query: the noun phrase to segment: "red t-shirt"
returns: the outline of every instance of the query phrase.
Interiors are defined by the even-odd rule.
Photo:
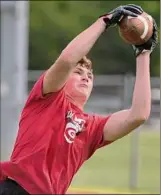
[[[73,177],[83,163],[85,161],[99,148],[110,143],[103,140],[103,128],[109,117],[105,117],[90,115],[83,113],[80,109],[70,102],[63,89],[58,92],[49,94],[45,96],[42,95],[42,88],[44,73],[34,86],[23,109],[20,121],[18,134],[10,160],[6,162],[1,162],[1,178],[8,176],[12,178],[27,191],[32,194],[64,194],[67,190]]]

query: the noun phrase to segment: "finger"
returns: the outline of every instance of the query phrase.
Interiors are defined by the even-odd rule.
[[[142,7],[134,4],[128,4],[127,6],[133,7],[141,11],[142,13],[143,11],[143,9],[141,8]]]
[[[152,40],[157,40],[158,38],[158,34],[157,30],[153,29],[153,33],[151,37],[154,39]]]
[[[155,40],[158,41],[158,28],[155,20],[153,18],[153,35],[152,35]]]
[[[154,33],[153,38],[156,42],[157,44],[158,40],[158,35],[157,31],[153,33],[153,35]]]
[[[154,30],[157,30],[158,29],[156,21],[153,19],[153,22]]]
[[[108,13],[108,14],[112,14],[119,10],[121,10],[123,6],[120,6],[114,9],[109,12]]]
[[[128,7],[123,8],[129,11],[133,12],[140,15],[141,14],[143,14],[141,13],[143,12],[138,9],[131,7],[130,8]]]
[[[128,10],[137,14],[143,14],[141,13],[143,12],[138,9],[134,7],[125,6],[124,9]]]
[[[128,10],[123,9],[122,12],[123,15],[126,16],[138,17],[138,14],[132,12]]]
[[[117,11],[118,8],[114,9],[109,12],[108,13],[108,14],[112,14]]]
[[[109,14],[113,14],[114,12],[114,10],[113,10],[109,12],[107,13]]]

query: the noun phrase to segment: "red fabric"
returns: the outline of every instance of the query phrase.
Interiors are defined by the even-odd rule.
[[[9,162],[1,162],[1,171],[0,178],[1,180],[8,176],[12,178],[16,181],[27,191],[31,194],[64,194],[68,188],[74,175],[85,160],[86,160],[99,148],[110,143],[110,142],[103,142],[103,128],[109,117],[105,118],[98,116],[89,115],[83,112],[69,101],[65,94],[63,89],[56,93],[51,93],[44,97],[42,94],[43,79],[44,75],[42,75],[35,85],[30,94],[21,115],[18,134],[13,151]],[[81,132],[75,136],[75,132],[79,129]]]

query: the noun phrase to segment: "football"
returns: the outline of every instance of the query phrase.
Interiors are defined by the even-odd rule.
[[[134,17],[128,16],[122,19],[119,25],[119,33],[122,38],[126,43],[130,44],[139,45],[143,44],[147,41],[149,40],[152,35],[153,31],[153,19],[150,15],[145,12],[142,13],[142,14],[137,17]]]

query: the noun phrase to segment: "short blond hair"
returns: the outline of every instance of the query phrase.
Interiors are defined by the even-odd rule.
[[[83,67],[86,67],[88,70],[93,71],[92,68],[92,63],[90,59],[89,59],[85,56],[79,61],[78,61],[77,65],[79,65]]]

